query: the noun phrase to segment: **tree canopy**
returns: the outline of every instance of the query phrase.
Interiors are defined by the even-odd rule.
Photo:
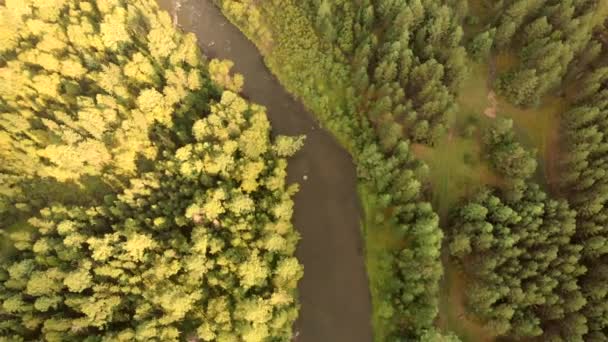
[[[205,341],[291,341],[291,327],[297,316],[296,286],[304,271],[294,255],[299,236],[291,223],[296,185],[286,185],[287,159],[301,147],[304,137],[270,136],[271,127],[263,107],[248,103],[236,93],[243,84],[242,75],[229,75],[230,62],[206,61],[198,49],[194,36],[177,31],[168,16],[152,0],[41,1],[8,1],[0,7],[0,165],[0,238],[4,249],[0,261],[0,340],[91,341],[131,341],[199,339]]]

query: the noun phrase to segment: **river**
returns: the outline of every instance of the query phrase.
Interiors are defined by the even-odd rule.
[[[360,223],[362,212],[357,196],[355,167],[350,156],[327,131],[321,129],[311,114],[285,90],[265,66],[262,57],[256,48],[237,28],[233,26],[209,0],[159,0],[161,8],[166,9],[184,30],[196,34],[201,48],[209,58],[231,59],[235,64],[234,71],[243,74],[245,78],[243,93],[250,100],[265,106],[275,134],[299,135],[304,133],[307,137],[304,148],[289,162],[288,181],[300,183],[300,191],[295,197],[294,223],[302,237],[296,253],[299,260],[304,266],[304,278],[299,282],[300,316],[294,327],[297,342],[372,342],[371,313],[371,304],[367,277],[365,269]]]

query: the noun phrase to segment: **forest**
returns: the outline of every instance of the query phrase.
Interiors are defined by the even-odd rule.
[[[363,228],[372,303],[375,341],[493,341],[501,338],[517,341],[608,341],[608,222],[606,218],[605,150],[608,83],[608,3],[595,0],[571,1],[537,0],[490,1],[482,0],[305,0],[276,0],[260,3],[255,1],[215,0],[225,14],[260,48],[266,63],[284,86],[301,100],[352,154],[359,171],[361,200],[367,209]],[[389,235],[390,243],[376,237]]]
[[[287,91],[299,100],[353,158],[363,215],[360,219],[374,341],[475,342],[499,341],[608,342],[608,1],[598,0],[212,0],[222,13],[254,43],[269,69]],[[288,162],[306,142],[305,136],[275,134],[265,108],[246,99],[243,76],[233,72],[234,62],[205,57],[194,34],[185,32],[154,0],[0,0],[0,304],[0,341],[295,341],[294,325],[299,316],[298,283],[306,274],[296,252],[301,235],[292,221],[298,184],[287,182]]]
[[[287,159],[301,147],[304,137],[272,136],[265,108],[248,102],[238,94],[243,83],[242,76],[229,74],[231,61],[208,61],[200,52],[194,35],[182,33],[153,1],[8,0],[0,9],[0,235],[2,246],[0,257],[0,341],[177,341],[195,338],[202,341],[289,341],[298,311],[296,287],[304,269],[294,255],[299,236],[291,222],[294,195],[299,187],[286,183]]]

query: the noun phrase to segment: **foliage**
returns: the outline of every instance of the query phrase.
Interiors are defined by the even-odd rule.
[[[222,1],[222,10],[226,12],[228,16],[238,23],[240,27],[247,30],[247,34],[255,38],[256,42],[258,42],[260,47],[269,48],[272,41],[272,35],[268,27],[263,24],[264,20],[261,12],[257,6],[255,0],[251,0],[231,1]]]
[[[20,252],[18,257],[1,265],[0,269],[7,274],[0,285],[4,334],[27,337],[40,336],[49,341],[71,339],[94,335],[113,340],[146,340],[153,337],[177,341],[182,335],[191,334],[205,341],[263,341],[270,338],[290,340],[291,324],[297,315],[293,294],[303,269],[293,256],[298,238],[290,222],[293,204],[290,198],[297,188],[285,188],[286,161],[276,154],[269,140],[269,124],[261,107],[250,105],[233,93],[225,92],[220,103],[212,106],[210,115],[196,122],[192,129],[197,141],[180,147],[174,155],[166,153],[156,162],[155,169],[131,180],[131,186],[117,196],[107,196],[104,205],[93,207],[69,207],[58,205],[46,208],[27,222],[35,229],[28,233],[11,234],[10,238]],[[265,138],[253,154],[247,147],[252,139]],[[245,172],[252,164],[261,164],[255,171]]]
[[[597,23],[596,16],[603,17],[608,13],[599,0],[565,1],[543,0],[519,0],[515,1],[484,1],[492,8],[495,15],[490,31],[495,31],[495,46],[501,50],[511,49],[518,52],[518,63],[501,75],[498,84],[498,90],[516,105],[535,105],[539,103],[542,96],[562,85],[569,71],[580,67],[579,63],[587,59],[590,51],[592,56],[598,48],[597,42],[591,40],[594,28]]]
[[[438,281],[441,276],[440,248],[442,236],[437,216],[428,202],[424,201],[421,181],[417,178],[426,172],[426,166],[414,160],[408,143],[402,139],[402,125],[395,120],[373,119],[370,106],[374,102],[378,102],[377,114],[392,107],[390,96],[380,101],[360,102],[367,94],[357,81],[368,77],[356,78],[356,70],[365,70],[364,63],[353,69],[355,43],[355,35],[347,21],[368,13],[367,20],[375,21],[377,26],[381,25],[381,17],[374,19],[374,10],[370,4],[360,7],[349,1],[298,2],[290,0],[277,0],[262,2],[257,9],[266,21],[268,30],[272,33],[271,46],[266,46],[241,17],[235,17],[229,9],[236,1],[224,0],[218,2],[224,13],[256,43],[262,52],[269,67],[287,89],[296,95],[350,151],[357,165],[360,181],[378,201],[378,212],[393,214],[373,216],[373,225],[366,230],[386,225],[405,241],[410,241],[406,248],[387,253],[381,262],[386,264],[386,279],[380,280],[387,284],[388,291],[372,291],[382,296],[372,301],[382,303],[381,307],[374,307],[388,322],[389,329],[381,334],[390,339],[417,339],[431,329],[437,312]],[[432,60],[419,68],[416,74],[420,79],[419,86],[429,77],[435,77],[434,83],[425,90],[432,96],[437,87],[445,88],[442,82],[449,78],[456,86],[458,74],[454,65],[447,75],[438,62]],[[438,16],[437,25],[444,31],[457,23],[449,18],[450,8],[436,5],[428,17]],[[450,40],[446,32],[437,32],[437,40]],[[391,16],[397,14],[400,7],[405,11],[410,10],[400,1]],[[385,34],[386,44],[394,38],[389,36],[396,33],[396,29]],[[428,137],[427,131],[418,131],[421,141]],[[395,83],[394,89],[401,94],[406,89]],[[359,33],[364,38],[372,32],[367,29]],[[425,101],[420,92],[420,106]],[[429,102],[428,109],[436,105]]]
[[[452,255],[462,261],[466,271],[472,278],[468,293],[468,308],[482,319],[499,335],[510,335],[518,338],[542,335],[544,340],[559,341],[583,341],[582,336],[587,332],[586,319],[578,312],[586,303],[576,279],[586,272],[586,268],[579,265],[581,246],[572,242],[575,231],[575,211],[569,209],[567,202],[548,199],[537,185],[531,184],[526,187],[521,198],[516,200],[502,199],[490,191],[483,191],[456,211],[453,216],[449,248]]]
[[[146,1],[139,1],[128,7],[120,2],[88,2],[60,1],[46,6],[34,1],[11,1],[1,8],[2,26],[12,25],[14,44],[3,46],[0,72],[2,116],[2,140],[3,173],[13,173],[25,176],[51,177],[61,181],[76,180],[85,175],[98,176],[104,168],[110,168],[119,175],[134,176],[138,156],[153,160],[158,151],[148,136],[154,125],[171,128],[179,118],[189,111],[204,110],[210,88],[203,83],[205,73],[193,35],[182,35],[175,30],[166,12],[158,12]]]
[[[502,119],[497,121],[489,130],[484,139],[490,160],[499,173],[508,180],[507,186],[500,191],[484,190],[454,211],[452,216],[449,248],[451,255],[459,260],[472,282],[467,293],[469,310],[479,316],[498,334],[521,338],[537,336],[543,340],[558,341],[574,341],[601,340],[600,335],[593,331],[596,308],[590,312],[588,303],[594,299],[589,293],[587,279],[597,277],[586,270],[597,262],[584,263],[590,240],[583,238],[581,227],[586,225],[577,216],[577,204],[571,210],[566,200],[551,200],[538,186],[529,180],[536,167],[535,158],[515,140],[511,121]],[[598,88],[590,88],[590,94]]]
[[[244,77],[240,74],[236,74],[233,76],[230,75],[230,70],[234,64],[231,60],[222,60],[212,59],[209,64],[209,70],[210,78],[216,83],[226,89],[237,93],[241,91],[244,84]]]
[[[352,83],[357,93],[361,94],[360,105],[376,128],[378,136],[389,149],[396,144],[383,141],[387,135],[382,133],[388,124],[405,126],[407,136],[418,142],[433,143],[446,129],[448,116],[454,109],[455,97],[466,72],[466,52],[461,43],[463,31],[460,25],[461,13],[454,7],[444,1],[428,0],[410,2],[406,1],[341,1],[331,4],[326,1],[304,1],[310,21],[316,21],[317,32],[328,41],[341,50],[351,66]]]
[[[512,179],[526,179],[532,176],[536,169],[537,165],[534,155],[525,149],[516,139],[512,129],[513,125],[513,121],[509,119],[504,119],[500,118],[496,122],[488,131],[485,137],[484,142],[492,165],[500,174]]]
[[[378,298],[374,299],[383,310],[380,314],[384,320],[393,323],[385,325],[387,331],[377,332],[388,340],[403,339],[416,339],[423,335],[432,325],[438,310],[438,282],[442,274],[441,264],[439,260],[440,248],[443,235],[438,226],[440,220],[429,203],[422,201],[421,184],[417,179],[417,175],[427,167],[419,161],[414,160],[407,143],[401,142],[396,148],[392,157],[381,163],[383,156],[377,145],[371,145],[362,152],[358,165],[359,176],[372,188],[372,194],[376,194],[374,224],[365,229],[376,229],[380,226],[387,225],[393,229],[397,238],[407,241],[406,246],[395,250],[387,250],[381,261],[387,275],[386,284],[382,284],[382,291],[376,291]]]
[[[496,29],[492,29],[478,34],[472,39],[468,46],[468,51],[471,57],[475,60],[480,61],[488,57],[489,57],[494,41],[494,37],[496,33]]]
[[[205,65],[192,34],[182,34],[176,31],[167,13],[158,12],[156,5],[144,0],[134,2],[128,6],[122,1],[56,1],[48,4],[28,1],[8,1],[5,6],[0,6],[0,29],[10,44],[2,44],[0,55],[0,156],[4,162],[0,166],[0,194],[6,202],[38,208],[46,199],[36,195],[28,189],[36,188],[38,192],[47,192],[58,183],[82,188],[89,183],[97,183],[99,187],[123,188],[128,178],[136,175],[140,166],[155,159],[163,149],[174,149],[176,143],[188,142],[186,137],[176,133],[192,124],[192,113],[208,112],[208,100],[217,97],[217,89],[210,85]]]
[[[568,154],[564,157],[563,188],[568,194],[573,207],[578,210],[576,239],[583,245],[582,262],[590,271],[581,280],[584,293],[588,303],[583,311],[589,322],[589,333],[586,337],[588,341],[602,341],[608,338],[608,249],[608,230],[605,218],[608,208],[608,175],[606,171],[606,145],[607,141],[606,130],[608,126],[608,67],[597,67],[588,72],[579,89],[575,102],[570,109],[563,114],[563,127]]]
[[[303,137],[270,137],[270,125],[263,107],[249,103],[231,91],[221,92],[221,86],[237,91],[242,85],[242,78],[229,76],[230,62],[204,62],[193,35],[176,31],[167,13],[159,12],[155,2],[147,0],[55,1],[51,2],[7,0],[0,8],[0,156],[4,162],[0,168],[0,243],[15,252],[0,257],[0,334],[3,340],[94,341],[202,340],[207,341],[290,341],[297,312],[296,287],[303,270],[294,255],[298,237],[290,221],[293,211],[292,197],[298,187],[285,185],[287,159],[302,146]]]

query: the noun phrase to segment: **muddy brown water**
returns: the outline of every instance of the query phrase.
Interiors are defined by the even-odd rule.
[[[304,133],[307,137],[304,148],[289,162],[288,181],[300,183],[300,191],[295,197],[294,223],[302,237],[297,252],[297,257],[304,266],[304,278],[299,282],[300,316],[294,327],[296,342],[372,342],[371,307],[367,276],[365,270],[360,224],[362,212],[357,196],[355,167],[351,158],[329,133],[320,128],[310,113],[283,88],[266,67],[257,49],[237,28],[233,26],[209,0],[159,0],[161,8],[166,9],[185,31],[194,32],[204,53],[210,58],[231,59],[235,64],[233,70],[245,76],[244,95],[252,101],[266,106],[274,134],[298,135]]]

